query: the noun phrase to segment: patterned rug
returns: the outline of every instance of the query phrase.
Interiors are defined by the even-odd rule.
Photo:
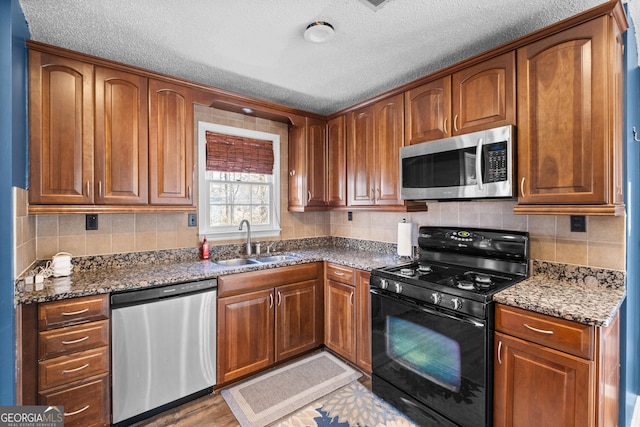
[[[390,405],[382,400],[357,381],[350,384],[314,402],[283,421],[273,425],[272,427],[418,427],[414,423]]]

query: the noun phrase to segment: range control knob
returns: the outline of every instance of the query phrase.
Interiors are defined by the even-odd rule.
[[[462,300],[461,300],[458,298],[452,298],[451,302],[454,310],[458,310],[462,308]]]
[[[396,282],[395,285],[395,292],[399,294],[402,292],[402,285],[400,283]]]
[[[439,293],[435,292],[431,294],[431,300],[434,304],[438,304],[441,302],[442,298],[442,297]]]
[[[388,287],[388,283],[387,279],[381,279],[380,282],[380,288],[383,289],[387,289]]]

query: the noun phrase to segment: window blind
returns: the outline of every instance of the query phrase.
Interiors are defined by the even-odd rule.
[[[272,174],[274,163],[272,141],[248,138],[223,134],[207,131],[206,134],[206,170],[211,171],[245,173],[268,174]]]

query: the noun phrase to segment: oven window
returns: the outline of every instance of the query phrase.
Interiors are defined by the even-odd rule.
[[[461,358],[459,344],[450,338],[432,330],[406,320],[392,316],[387,316],[387,351],[388,357],[406,368],[427,379],[441,386],[454,392],[459,392],[461,377]]]

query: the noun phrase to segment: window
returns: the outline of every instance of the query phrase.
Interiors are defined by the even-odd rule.
[[[246,230],[238,231],[240,222],[244,219],[250,220],[252,237],[266,237],[279,235],[280,231],[279,219],[280,195],[279,177],[280,173],[280,135],[202,122],[198,122],[199,219],[199,235],[206,235],[209,240],[225,240],[246,237]],[[271,155],[273,164],[272,170],[269,174],[270,161],[263,161]]]

